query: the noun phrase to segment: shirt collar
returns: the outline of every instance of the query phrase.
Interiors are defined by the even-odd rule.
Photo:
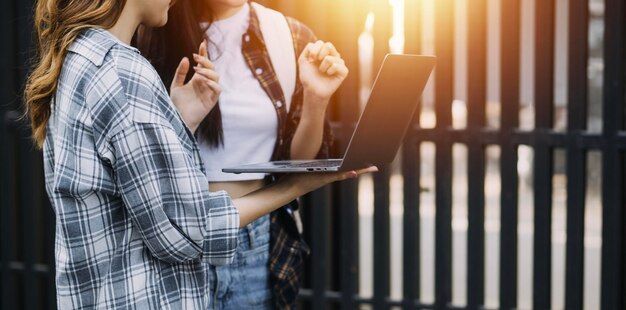
[[[249,25],[247,33],[251,36],[256,38],[258,42],[259,42],[264,46],[266,45],[265,44],[262,33],[260,27],[260,23],[256,12],[254,8],[254,6],[250,5],[250,18]]]
[[[134,52],[139,53],[139,50],[124,43],[118,39],[106,30],[98,28],[90,28],[83,31],[75,40],[69,48],[68,51],[76,53],[83,56],[92,62],[97,66],[101,66],[103,63],[106,56],[111,48],[116,45],[121,46]]]

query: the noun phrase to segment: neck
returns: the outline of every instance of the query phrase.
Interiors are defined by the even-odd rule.
[[[134,34],[140,23],[140,20],[137,14],[135,14],[131,7],[127,4],[123,10],[118,20],[113,27],[107,29],[108,31],[121,41],[129,45],[130,45]]]
[[[222,20],[226,19],[235,15],[243,9],[246,4],[246,2],[244,2],[244,3],[238,6],[234,6],[222,4],[216,4],[212,5],[211,9],[213,12],[213,20],[215,21]]]

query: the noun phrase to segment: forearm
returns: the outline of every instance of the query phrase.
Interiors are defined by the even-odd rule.
[[[255,220],[287,204],[296,198],[304,194],[298,187],[291,182],[279,181],[247,195],[233,200],[233,204],[238,208],[240,219],[240,227],[244,227]]]
[[[320,99],[305,94],[304,98],[302,115],[291,144],[291,159],[298,160],[309,159],[313,159],[318,153],[322,144],[324,135],[324,123],[327,103],[325,99]]]
[[[269,213],[287,204],[296,198],[332,182],[343,180],[350,178],[356,178],[359,174],[378,171],[376,167],[370,167],[358,171],[338,172],[334,173],[304,174],[290,174],[282,178],[277,182],[245,196],[234,200],[233,203],[239,212],[240,227],[244,227],[248,224],[264,215]]]

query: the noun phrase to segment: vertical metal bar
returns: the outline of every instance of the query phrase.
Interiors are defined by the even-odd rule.
[[[21,238],[24,268],[22,272],[23,284],[22,288],[23,292],[23,296],[22,303],[25,309],[35,309],[35,301],[37,297],[33,296],[35,291],[36,284],[34,268],[34,253],[33,249],[34,233],[32,228],[33,210],[34,202],[32,192],[34,170],[33,169],[33,159],[34,149],[30,137],[30,130],[20,130],[19,135],[24,139],[20,139],[19,154],[20,152],[19,165],[20,169],[19,174],[19,192],[20,198],[19,205],[19,209],[21,228]],[[32,51],[32,12],[33,2],[29,0],[25,1],[20,1],[16,8],[18,24],[17,46],[19,53],[17,53],[17,81],[22,85],[24,84],[29,67],[30,52]],[[22,96],[18,95],[17,102],[21,103]],[[16,89],[15,93],[20,94],[21,89]]]
[[[341,258],[340,266],[341,280],[341,309],[354,309],[356,305],[354,299],[358,289],[358,221],[359,217],[358,212],[358,184],[356,180],[343,181],[339,185],[339,190],[341,194],[339,199],[341,226],[340,242],[341,248],[340,252]]]
[[[308,196],[311,205],[316,207],[312,209],[312,223],[313,221],[312,234],[313,238],[311,238],[313,259],[312,260],[312,272],[311,276],[313,284],[313,292],[312,309],[325,309],[325,293],[327,281],[328,265],[329,224],[328,221],[330,202],[329,197],[331,188],[327,186],[314,192]]]
[[[512,309],[517,308],[518,248],[517,228],[518,224],[518,181],[517,168],[518,154],[517,145],[510,139],[519,121],[520,49],[520,0],[501,1],[501,34],[500,38],[501,54],[501,137],[501,159],[500,164],[501,182],[501,224],[500,247],[500,272],[499,280],[500,286],[499,295],[500,309]]]
[[[586,172],[586,159],[585,152],[575,142],[575,136],[581,135],[586,126],[587,113],[587,100],[588,96],[587,85],[588,41],[589,10],[587,1],[571,1],[569,5],[568,72],[568,134],[571,138],[568,142],[567,151],[567,238],[566,253],[566,284],[565,309],[583,309],[584,283],[584,240],[585,224],[584,220],[585,212]]]
[[[10,173],[9,156],[8,152],[12,149],[8,145],[8,141],[7,134],[9,125],[6,118],[6,110],[10,107],[6,104],[11,101],[14,87],[13,70],[12,70],[14,59],[13,55],[14,51],[13,36],[14,26],[11,21],[13,18],[13,1],[0,1],[0,38],[4,45],[0,52],[0,67],[4,69],[0,73],[0,117],[0,146],[0,166],[3,172],[0,175],[0,236],[4,236],[0,240],[0,308],[5,309],[12,309],[16,306],[12,303],[13,299],[11,276],[11,270],[9,269],[10,255],[12,247],[12,238],[7,237],[11,235],[10,229],[12,221],[10,217],[11,211],[11,205],[9,199],[11,184],[9,177]]]
[[[435,309],[445,309],[451,301],[452,261],[452,230],[451,226],[452,212],[452,145],[447,131],[451,125],[451,105],[453,100],[454,48],[454,2],[450,0],[437,0],[435,6],[435,49],[438,59],[435,80],[435,98],[437,125],[436,123],[437,138],[436,161],[435,165],[436,177],[435,184],[436,190],[435,197],[437,210],[435,224]]]
[[[45,237],[46,247],[46,262],[49,267],[49,272],[47,276],[47,280],[45,286],[47,296],[46,301],[47,301],[48,309],[56,309],[57,302],[56,295],[56,279],[55,274],[56,270],[55,259],[55,236],[56,232],[55,228],[56,226],[55,215],[49,202],[46,198],[46,202],[43,207],[46,209],[45,214],[47,218],[47,233]]]
[[[375,15],[375,20],[373,32],[374,40],[374,53],[373,68],[374,74],[378,71],[386,54],[389,53],[389,40],[392,34],[392,23],[393,19],[392,14],[392,9],[389,0],[372,0],[372,10]]]
[[[388,309],[387,300],[390,294],[390,216],[389,212],[390,198],[390,187],[389,183],[391,171],[389,167],[380,167],[380,172],[374,174],[374,298],[374,309]],[[376,16],[375,25],[373,32],[374,40],[374,54],[373,67],[375,73],[382,63],[384,57],[389,51],[389,39],[391,36],[392,14],[390,4],[388,0],[374,0],[372,9]]]
[[[420,297],[420,271],[421,267],[420,252],[420,223],[419,214],[420,206],[419,202],[420,188],[419,178],[420,174],[420,166],[419,147],[413,136],[414,132],[413,125],[407,134],[402,151],[402,164],[404,208],[403,227],[403,310],[415,309],[415,301]],[[421,12],[422,0],[405,1],[405,52],[411,54],[419,54],[421,50]],[[418,125],[421,109],[417,108],[414,125]]]
[[[17,2],[16,11],[18,26],[15,30],[17,31],[17,50],[16,57],[17,81],[19,84],[20,89],[15,89],[15,93],[18,94],[22,91],[21,87],[23,86],[27,76],[33,54],[34,33],[33,32],[33,21],[34,13],[33,15],[34,0],[23,0]],[[16,102],[21,105],[21,100]]]
[[[17,231],[16,224],[18,220],[17,211],[18,199],[16,182],[19,169],[16,164],[19,158],[17,144],[18,136],[16,123],[17,117],[16,113],[7,112],[3,117],[5,117],[7,137],[7,162],[12,164],[7,166],[8,185],[7,188],[7,208],[3,208],[3,212],[2,217],[3,221],[2,226],[2,232],[3,236],[17,236],[19,232]],[[3,287],[2,298],[2,306],[6,309],[17,309],[21,306],[18,296],[19,289],[16,284],[17,275],[19,271],[14,270],[10,265],[15,261],[17,257],[16,243],[15,238],[2,238]]]
[[[390,224],[389,206],[390,196],[389,180],[390,174],[390,167],[380,167],[380,171],[374,175],[374,309],[387,309],[387,298],[390,292],[390,240],[389,236]]]
[[[32,268],[36,271],[34,293],[30,296],[34,299],[35,309],[47,309],[49,306],[46,299],[47,295],[47,281],[50,277],[49,273],[45,274],[35,268],[38,265],[42,265],[46,263],[46,252],[48,248],[46,243],[48,240],[47,222],[49,219],[48,212],[50,211],[45,188],[44,162],[42,152],[36,152],[32,157],[34,174],[32,179],[31,192],[33,203],[30,220],[33,239],[32,243],[33,260],[33,264]],[[52,267],[47,270],[54,270]]]
[[[603,211],[601,297],[601,309],[623,309],[625,305],[623,293],[625,289],[624,268],[624,199],[623,193],[624,175],[624,164],[619,152],[612,141],[615,137],[618,130],[622,128],[624,119],[623,110],[626,92],[626,44],[625,40],[626,32],[626,21],[625,17],[626,5],[623,0],[605,0],[604,74],[603,109],[603,136],[606,142],[603,151],[603,172],[602,189]]]
[[[555,0],[535,1],[535,74],[534,78],[535,86],[535,119],[536,133],[539,138],[535,141],[534,174],[534,223],[535,227],[534,238],[533,283],[533,309],[548,309],[551,305],[551,253],[552,191],[553,151],[541,138],[546,135],[552,127],[553,119],[554,75],[554,44]]]
[[[19,209],[21,232],[20,230],[22,248],[24,269],[22,270],[23,300],[24,309],[35,309],[33,294],[35,288],[34,257],[33,245],[34,237],[32,223],[34,209],[33,208],[34,202],[32,193],[33,181],[32,177],[34,173],[32,166],[32,145],[30,139],[20,139],[19,158],[19,190],[20,196]],[[27,137],[30,135],[30,130],[20,130],[20,136]]]
[[[468,70],[467,74],[468,88],[468,130],[471,134],[468,146],[468,173],[467,177],[468,185],[468,238],[467,249],[468,253],[467,260],[467,309],[480,309],[484,303],[485,287],[485,243],[484,223],[485,209],[485,149],[478,138],[485,124],[485,107],[487,99],[486,91],[487,69],[487,0],[474,0],[468,7]]]
[[[404,17],[405,21],[405,45],[404,52],[410,54],[420,54],[422,49],[422,25],[421,27],[422,19],[421,17],[423,13],[422,10],[423,0],[405,0],[405,13]]]
[[[419,180],[420,170],[420,160],[418,150],[418,146],[409,134],[403,147],[402,160],[402,164],[404,202],[403,233],[403,308],[407,310],[415,308],[414,303],[419,298],[420,266],[420,241],[419,202],[420,184]]]
[[[358,52],[358,40],[365,18],[365,10],[355,9],[361,7],[359,0],[333,2],[335,14],[344,13],[341,17],[332,18],[328,20],[331,28],[337,30],[332,32],[331,40],[338,48],[351,72],[340,88],[335,98],[336,113],[341,123],[341,130],[334,135],[338,138],[338,150],[342,153],[346,149],[353,130],[353,125],[356,121],[358,113],[359,73]],[[339,207],[337,209],[340,221],[339,229],[340,233],[340,258],[339,265],[341,296],[341,309],[352,309],[356,307],[355,297],[358,291],[358,272],[359,268],[358,245],[358,229],[359,225],[358,202],[358,180],[347,180],[338,184],[339,197],[335,197]]]

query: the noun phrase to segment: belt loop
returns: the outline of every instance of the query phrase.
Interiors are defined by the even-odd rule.
[[[249,243],[250,245],[250,250],[254,249],[256,247],[255,232],[253,225],[254,222],[246,226],[246,228],[248,232]]]

